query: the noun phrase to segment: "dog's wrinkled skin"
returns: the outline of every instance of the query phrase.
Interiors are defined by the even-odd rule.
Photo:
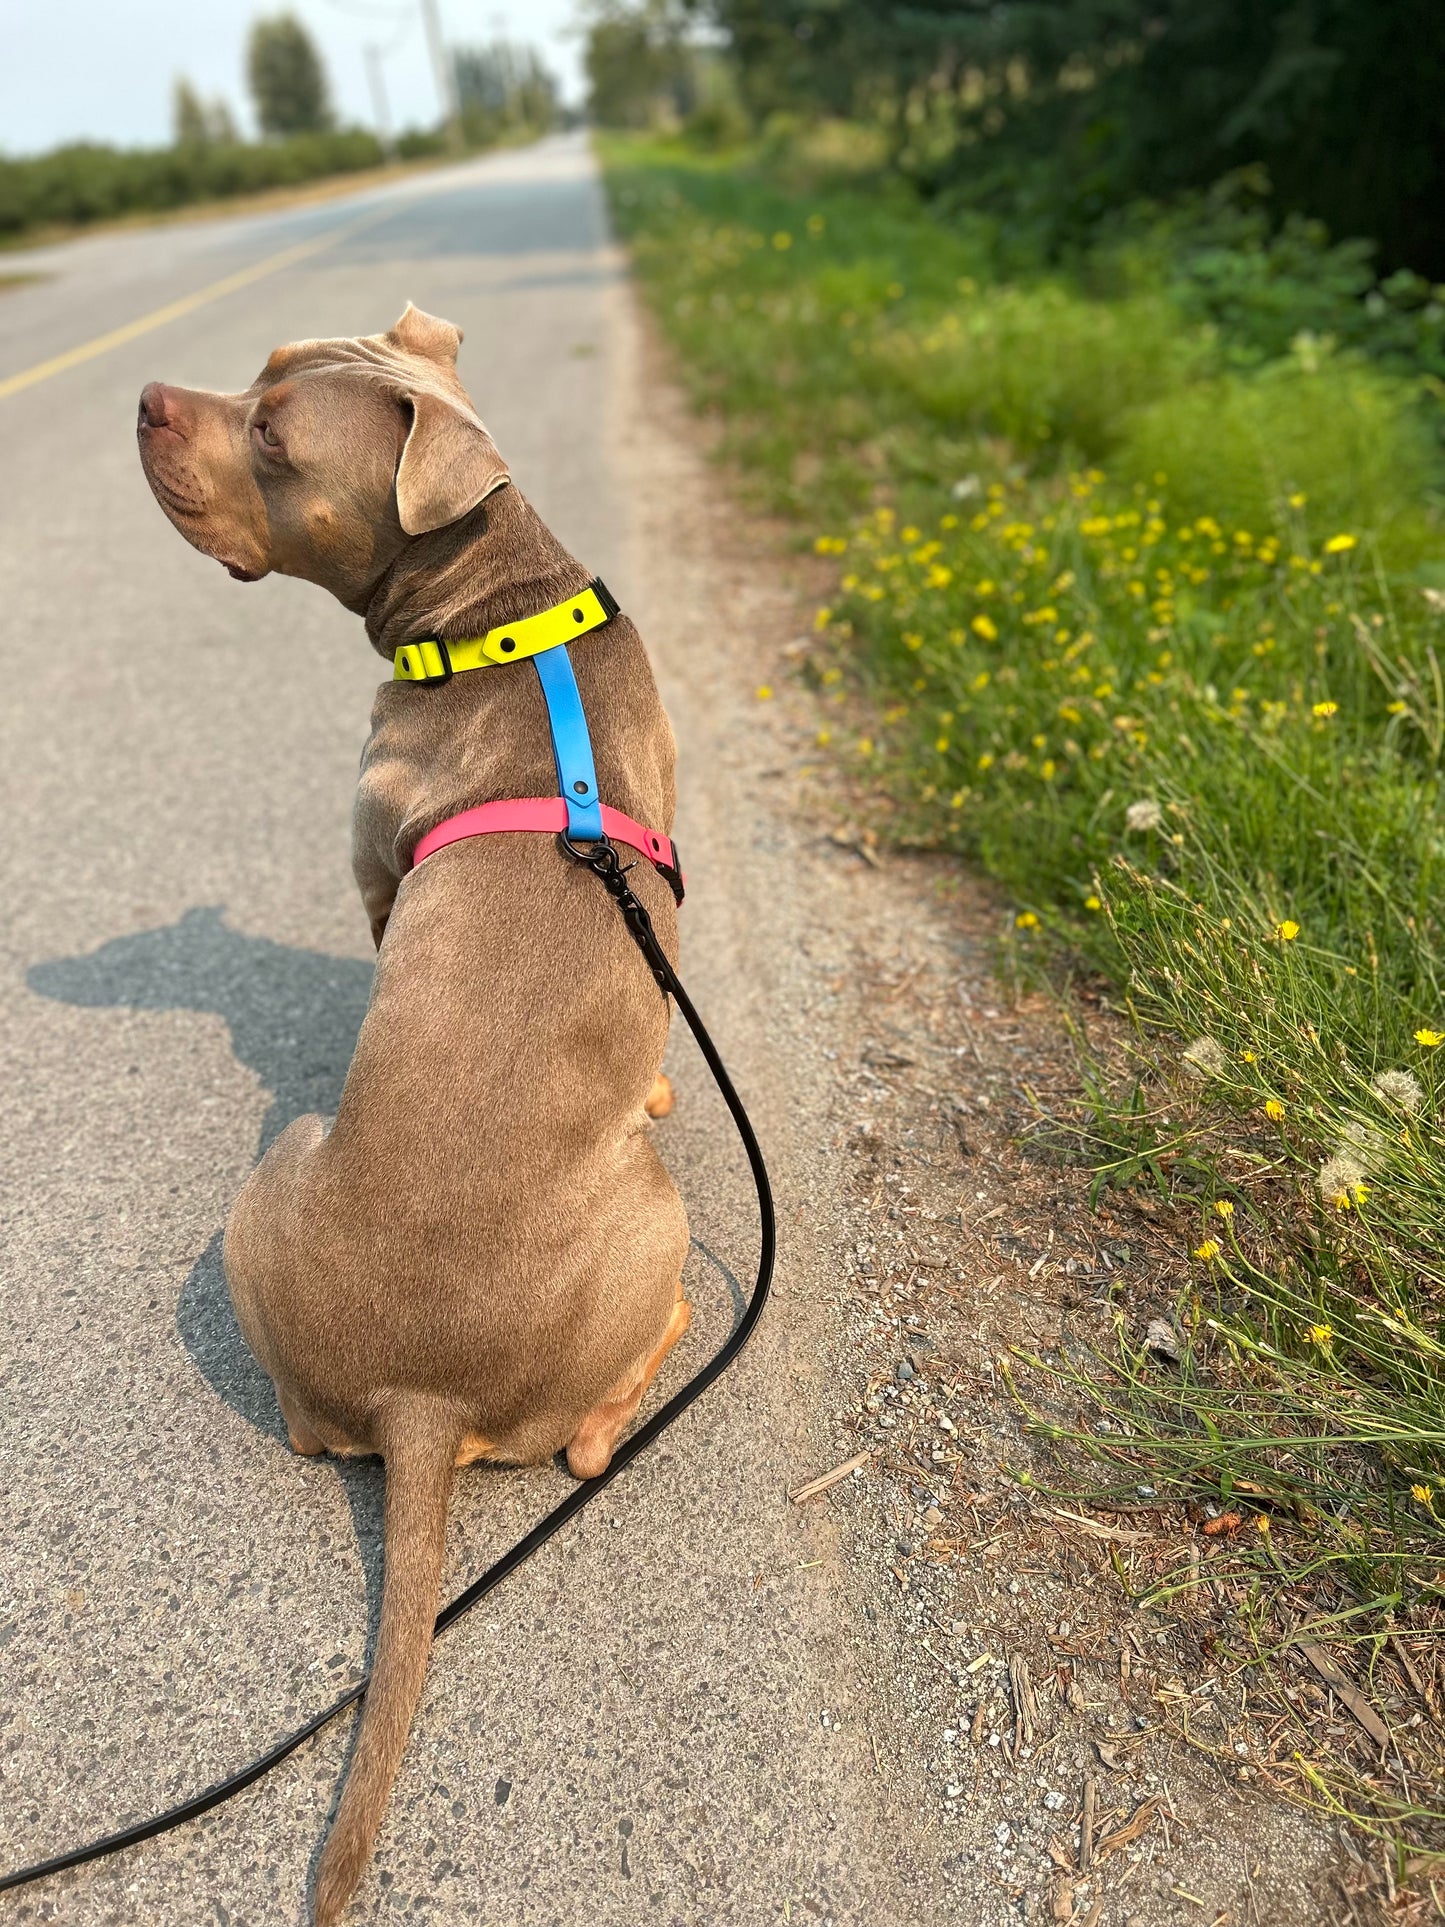
[[[374,990],[334,1124],[303,1117],[282,1134],[243,1189],[225,1231],[225,1270],[243,1332],[273,1381],[297,1451],[381,1452],[386,1460],[386,1579],[374,1674],[350,1775],[317,1877],[316,1918],[336,1920],[368,1859],[420,1692],[437,1602],[453,1465],[484,1457],[526,1464],[565,1450],[577,1476],[598,1474],[688,1313],[679,1283],[689,1235],[681,1202],[654,1149],[644,1115],[666,1042],[667,1007],[598,881],[535,834],[488,835],[448,847],[408,876],[408,854],[428,828],[488,799],[556,794],[550,738],[536,673],[525,663],[459,675],[439,687],[381,684],[354,813],[354,870],[379,949]],[[137,424],[143,465],[158,502],[189,542],[245,580],[276,570],[318,582],[360,616],[381,656],[416,636],[469,637],[558,603],[590,580],[519,494],[455,374],[459,331],[412,308],[387,335],[283,347],[239,396],[148,386]],[[602,796],[640,821],[671,829],[675,746],[639,636],[623,615],[570,647],[590,724]],[[668,888],[641,862],[631,876],[672,956],[677,918]]]

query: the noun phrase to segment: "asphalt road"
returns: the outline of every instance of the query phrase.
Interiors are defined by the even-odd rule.
[[[746,693],[692,624],[667,623],[680,558],[656,551],[634,514],[625,447],[641,409],[635,325],[589,156],[574,138],[291,212],[115,233],[7,260],[45,278],[0,296],[0,610],[4,916],[0,1010],[0,1485],[0,1866],[40,1857],[165,1805],[249,1759],[358,1674],[377,1609],[379,1472],[291,1456],[268,1389],[232,1325],[216,1256],[225,1210],[260,1148],[294,1114],[333,1106],[369,987],[369,938],[347,867],[350,792],[378,667],[355,621],[308,584],[236,585],[176,537],[148,495],[133,445],[135,401],[144,380],[236,388],[280,341],[386,328],[410,299],[464,327],[463,372],[517,479],[564,540],[647,622],[682,745],[681,841],[690,876],[683,970],[723,1041],[778,1166],[786,1236],[778,1311],[740,1367],[590,1512],[439,1646],[378,1853],[350,1920],[507,1923],[910,1921],[944,1917],[927,1843],[876,1772],[857,1717],[841,1735],[822,1712],[868,1703],[828,1591],[812,1582],[828,1550],[782,1495],[822,1465],[806,1384],[818,1351],[798,1282],[830,1259],[792,1151],[808,1130],[808,1049],[779,1007],[771,927],[789,879],[724,725]],[[225,1810],[123,1857],[0,1899],[0,1920],[250,1927],[296,1922],[348,1746],[339,1726]],[[677,1363],[685,1372],[727,1328],[756,1246],[743,1166],[695,1059],[677,1050],[682,1102],[662,1141],[694,1219],[689,1292],[702,1313]],[[560,1474],[473,1469],[457,1484],[445,1584],[452,1593],[565,1489]]]

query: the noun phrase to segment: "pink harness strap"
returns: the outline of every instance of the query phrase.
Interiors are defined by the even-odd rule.
[[[490,802],[462,812],[436,826],[418,841],[411,856],[413,868],[438,850],[454,842],[484,834],[515,831],[558,833],[567,829],[567,804],[561,796],[546,798],[508,799]],[[625,814],[604,804],[601,808],[602,825],[607,837],[635,849],[650,861],[669,884],[679,904],[683,898],[683,885],[676,849],[671,839],[636,822]]]

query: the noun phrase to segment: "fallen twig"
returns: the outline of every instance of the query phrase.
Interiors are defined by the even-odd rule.
[[[872,1450],[865,1450],[790,1492],[789,1497],[792,1503],[800,1504],[819,1496],[869,1462],[873,1456]]]
[[[1390,1744],[1391,1736],[1387,1725],[1362,1692],[1353,1684],[1319,1645],[1301,1641],[1298,1648],[1306,1660],[1325,1681],[1371,1739],[1381,1746]]]

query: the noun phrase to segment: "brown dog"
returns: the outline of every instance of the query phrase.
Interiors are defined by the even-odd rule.
[[[245,1185],[225,1230],[225,1270],[242,1331],[272,1379],[296,1450],[381,1453],[386,1461],[385,1586],[374,1671],[350,1774],[317,1876],[316,1920],[335,1921],[370,1855],[423,1682],[438,1595],[452,1468],[476,1459],[537,1463],[564,1449],[575,1475],[598,1474],[689,1314],[679,1283],[689,1235],[682,1204],[652,1145],[644,1113],[667,1038],[667,1007],[607,893],[542,835],[511,832],[454,843],[408,874],[411,849],[434,824],[486,800],[556,794],[545,703],[525,661],[427,686],[386,682],[379,688],[354,811],[354,869],[378,949],[374,990],[333,1126],[312,1115],[290,1125]],[[382,657],[416,637],[467,638],[554,606],[590,580],[521,497],[455,374],[460,331],[411,307],[385,336],[302,343],[276,351],[251,387],[237,396],[148,386],[137,426],[144,471],[162,508],[188,541],[247,581],[274,570],[319,582],[359,616]],[[624,615],[570,646],[589,722],[602,798],[645,824],[671,829],[675,745],[641,641]],[[669,955],[676,955],[676,914],[668,889],[644,862],[632,874]]]

